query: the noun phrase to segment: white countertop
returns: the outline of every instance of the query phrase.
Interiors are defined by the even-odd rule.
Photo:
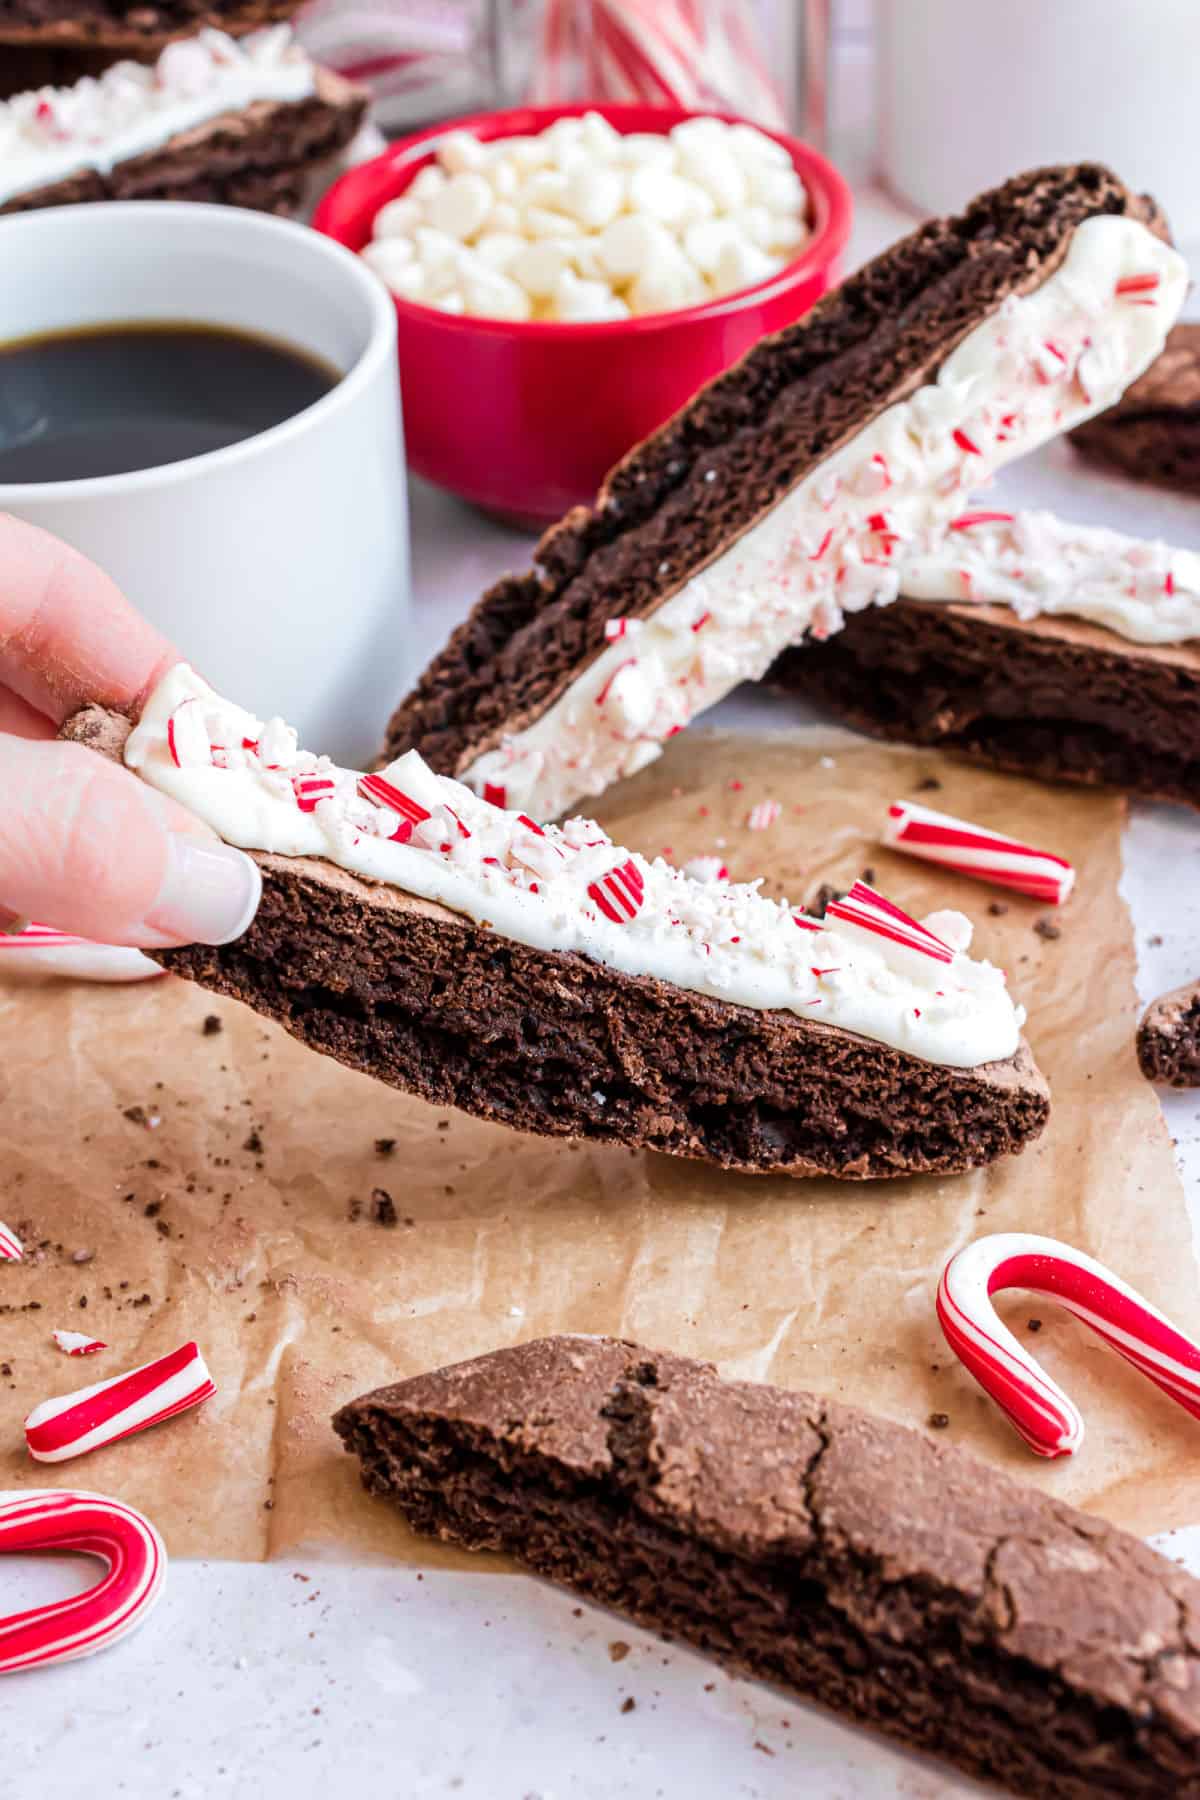
[[[334,1791],[398,1800],[453,1793],[467,1800],[733,1800],[877,1800],[938,1800],[979,1790],[753,1683],[745,1682],[544,1585],[521,1577],[354,1567],[308,1560],[281,1566],[174,1564],[165,1599],[146,1627],[105,1656],[0,1682],[6,1793],[19,1800],[83,1793],[91,1800],[321,1800]],[[1143,998],[1196,976],[1200,902],[1186,899],[1186,877],[1200,853],[1200,824],[1181,811],[1137,807],[1126,840],[1126,890],[1136,926]],[[503,569],[523,565],[529,543],[419,483],[413,487],[416,592],[412,666],[419,668],[476,596]],[[1004,481],[1005,494],[1200,548],[1200,509],[1193,503],[1084,473],[1063,446],[1038,454]],[[1200,1094],[1164,1101],[1194,1215],[1200,1191]],[[75,1567],[6,1565],[5,1610],[70,1590]],[[876,195],[861,195],[853,261],[894,235],[908,221]],[[766,697],[748,691],[712,714],[714,723],[745,724],[779,713]],[[1200,1527],[1165,1546],[1200,1572]],[[612,1643],[631,1646],[622,1660],[611,1660]]]

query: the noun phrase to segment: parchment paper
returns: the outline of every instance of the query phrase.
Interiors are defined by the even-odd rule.
[[[662,1156],[524,1137],[414,1102],[306,1050],[252,1013],[171,978],[123,990],[35,983],[1,989],[0,1215],[38,1252],[22,1265],[0,1265],[0,1488],[54,1484],[101,1488],[146,1509],[176,1554],[256,1559],[294,1551],[454,1560],[409,1537],[395,1515],[365,1496],[327,1421],[340,1402],[385,1380],[558,1329],[610,1332],[717,1360],[727,1373],[820,1390],[934,1430],[1029,1480],[1144,1532],[1200,1517],[1199,1426],[1053,1306],[1018,1294],[1000,1309],[1083,1407],[1089,1434],[1079,1455],[1049,1465],[1033,1457],[944,1348],[932,1308],[937,1277],[948,1254],[981,1232],[1025,1228],[1061,1237],[1104,1259],[1188,1330],[1200,1329],[1200,1296],[1183,1196],[1156,1098],[1134,1065],[1134,958],[1129,919],[1117,892],[1122,804],[1117,798],[1044,788],[826,730],[739,739],[693,732],[598,810],[618,841],[677,859],[719,848],[736,878],[765,873],[769,890],[799,901],[872,868],[878,885],[914,912],[958,906],[977,919],[976,951],[1004,965],[1030,1012],[1028,1034],[1054,1094],[1047,1135],[1021,1156],[965,1178],[860,1185],[735,1177]],[[21,1420],[35,1402],[150,1359],[195,1336],[220,1389],[205,1407],[84,1459],[47,1469],[29,1462]],[[889,799],[918,793],[929,803],[1069,855],[1080,880],[1052,938],[1034,930],[1048,909],[880,850],[875,835]],[[111,1348],[87,1360],[65,1358],[49,1340],[54,1326],[94,1331]],[[783,802],[783,816],[766,832],[745,828],[751,805],[770,796]],[[391,1196],[398,1223],[377,1223],[376,1188]]]

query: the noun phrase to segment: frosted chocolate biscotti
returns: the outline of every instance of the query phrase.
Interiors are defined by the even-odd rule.
[[[375,775],[345,769],[303,750],[282,720],[263,721],[222,699],[183,664],[164,677],[136,723],[89,708],[68,724],[67,736],[114,755],[255,858],[263,874],[263,902],[249,931],[233,944],[154,952],[166,966],[276,1019],[309,1046],[423,1098],[527,1131],[608,1141],[702,1159],[736,1171],[863,1178],[966,1170],[1019,1150],[1043,1129],[1049,1102],[1002,972],[967,955],[971,924],[958,913],[917,921],[862,884],[818,919],[743,884],[702,880],[618,846],[584,818],[553,827],[484,800],[407,753]]]

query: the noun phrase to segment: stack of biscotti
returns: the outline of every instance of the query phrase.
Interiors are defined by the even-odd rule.
[[[807,1394],[720,1379],[710,1365],[607,1338],[565,1336],[531,1342],[372,1392],[342,1408],[333,1422],[371,1491],[393,1500],[417,1530],[475,1549],[500,1550],[571,1590],[982,1778],[1000,1782],[1024,1800],[1095,1800],[1099,1795],[1200,1797],[1200,1584],[1134,1538],[907,1428]]]
[[[289,752],[285,729],[230,708],[181,665],[152,694],[133,737],[128,719],[89,708],[67,724],[65,736],[125,762],[255,856],[263,878],[262,904],[246,934],[228,945],[154,952],[165,966],[275,1018],[307,1045],[412,1094],[523,1130],[664,1151],[745,1172],[858,1179],[962,1171],[1019,1150],[1043,1129],[1049,1100],[999,971],[954,956],[912,920],[899,931],[933,945],[935,961],[838,920],[841,937],[744,887],[702,885],[614,846],[594,824],[559,833],[497,809],[411,763],[371,778]],[[220,769],[199,729],[202,720],[219,745]],[[879,943],[902,972],[892,977]]]
[[[283,23],[234,34],[202,21],[221,9],[209,7],[197,18],[177,8],[154,14],[156,31],[138,28],[139,9],[87,13],[83,22],[94,30],[81,51],[60,49],[61,32],[25,51],[2,52],[17,65],[27,55],[41,57],[19,71],[28,84],[14,93],[15,65],[9,69],[8,99],[0,102],[0,215],[84,201],[146,199],[217,201],[285,214],[297,209],[311,174],[352,139],[365,114],[366,92],[312,62]],[[151,61],[114,60],[130,33]],[[227,23],[245,25],[263,9],[235,6]],[[0,1],[0,43],[5,29]],[[50,78],[62,85],[34,85]]]
[[[1158,353],[1186,283],[1152,203],[1132,194],[1107,170],[1081,166],[1036,171],[976,200],[960,219],[933,221],[878,257],[785,331],[762,342],[614,469],[592,509],[576,509],[541,540],[533,573],[504,579],[484,597],[397,710],[387,733],[387,754],[415,746],[434,767],[549,813],[650,760],[659,742],[741,678],[768,678],[869,731],[946,747],[1038,776],[1109,782],[1136,792],[1200,799],[1200,656],[1190,641],[1141,643],[1085,618],[1023,615],[1021,607],[904,599],[905,540],[891,509],[910,498],[881,466],[875,497],[866,501],[871,550],[845,566],[861,581],[853,605],[842,590],[805,616],[794,605],[828,552],[827,524],[841,499],[822,494],[821,471],[938,375],[968,338],[994,328],[998,345],[1020,306],[1037,301],[1098,220],[1137,225],[1146,263],[1115,280],[1116,330],[1149,328],[1143,351],[1108,388],[1114,394]],[[639,643],[660,642],[667,610],[691,608],[696,660],[714,643],[711,592],[720,570],[733,593],[753,597],[741,641],[717,640],[727,679],[701,671],[675,651],[669,679],[638,684]],[[1037,381],[1067,380],[1052,423],[1015,448],[1031,447],[1096,410],[1095,346],[1087,336],[1071,362],[1051,331],[1037,348]],[[986,444],[972,428],[953,432],[966,464],[942,474],[963,517],[972,517],[971,482],[1015,453],[1002,408]],[[770,556],[750,550],[811,491],[813,506],[791,536],[780,527]],[[1164,278],[1147,265],[1155,257],[1172,269],[1170,307]]]
[[[1173,328],[1162,356],[1125,394],[1118,405],[1072,432],[1072,442],[1082,454],[1126,476],[1200,495],[1200,323],[1184,322]]]

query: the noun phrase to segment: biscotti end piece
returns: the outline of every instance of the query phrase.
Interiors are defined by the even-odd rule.
[[[1173,327],[1162,355],[1113,407],[1071,432],[1071,442],[1087,457],[1126,476],[1194,494],[1200,493],[1200,322],[1183,322]]]
[[[458,1543],[508,1552],[535,1572],[847,1716],[1029,1797],[1200,1796],[1200,1584],[1134,1538],[911,1430],[838,1404],[768,1386],[723,1381],[709,1365],[606,1338],[563,1336],[529,1343],[375,1391],[343,1407],[333,1422],[370,1490],[394,1501],[418,1530]]]
[[[1140,1068],[1147,1079],[1155,1083],[1180,1088],[1200,1087],[1200,980],[1182,986],[1160,997],[1149,1006],[1140,1023],[1137,1036],[1137,1051]]]

